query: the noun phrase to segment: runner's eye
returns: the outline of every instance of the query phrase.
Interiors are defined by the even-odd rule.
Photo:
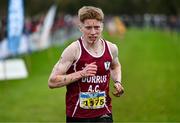
[[[89,30],[93,27],[89,26],[84,27],[88,30]]]
[[[100,26],[94,26],[94,29],[99,30],[100,28]]]

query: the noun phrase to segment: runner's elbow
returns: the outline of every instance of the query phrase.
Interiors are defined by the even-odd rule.
[[[54,89],[56,84],[55,85],[55,81],[54,80],[56,79],[50,78],[49,78],[48,82],[48,86],[50,89]]]
[[[51,89],[63,87],[64,85],[61,81],[57,81],[57,79],[52,77],[50,79],[49,77],[48,83],[48,87]]]
[[[48,85],[48,87],[51,89],[55,88],[51,82],[49,80]]]

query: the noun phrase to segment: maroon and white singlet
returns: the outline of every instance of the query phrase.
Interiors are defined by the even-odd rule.
[[[112,56],[109,48],[106,41],[102,39],[100,39],[103,43],[104,44],[103,53],[99,56],[94,56],[85,48],[81,39],[78,40],[78,41],[80,49],[80,54],[78,60],[74,62],[67,72],[67,74],[68,74],[81,70],[85,67],[86,64],[89,64],[93,62],[96,62],[97,68],[97,72],[95,76],[87,77],[80,79],[77,81],[72,83],[67,86],[66,99],[66,114],[68,117],[87,118],[91,118],[101,116],[101,115],[111,113],[112,110],[111,99],[109,95],[109,91],[110,73],[110,67],[112,60]]]

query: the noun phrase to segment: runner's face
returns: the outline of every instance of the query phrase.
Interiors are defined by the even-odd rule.
[[[82,25],[81,23],[81,29],[80,29],[83,34],[83,37],[87,42],[92,44],[99,40],[100,36],[101,38],[102,29],[103,31],[103,26],[102,22],[99,21],[95,19],[86,19]]]

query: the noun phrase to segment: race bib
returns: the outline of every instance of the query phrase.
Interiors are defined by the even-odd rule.
[[[105,101],[106,97],[105,99],[106,95],[104,90],[103,92],[81,92],[80,95],[80,107],[84,109],[96,109],[103,108],[105,105],[106,99]]]

